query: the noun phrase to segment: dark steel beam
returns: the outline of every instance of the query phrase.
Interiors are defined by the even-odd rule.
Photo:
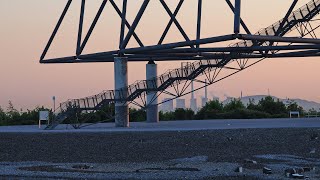
[[[277,31],[275,34],[275,36],[279,36],[279,35],[282,30],[284,26],[284,25],[293,11],[295,6],[296,6],[296,5],[298,1],[299,0],[294,0],[286,14],[284,18],[281,22]]]
[[[121,22],[120,38],[119,47],[119,49],[124,39],[125,27],[126,18],[127,6],[127,0],[123,0],[123,5],[122,9]]]
[[[79,24],[78,34],[77,45],[76,53],[77,57],[79,55],[82,38],[83,26],[84,16],[85,10],[85,6],[86,0],[82,0],[81,7],[80,15]]]
[[[288,37],[270,36],[252,35],[243,34],[239,34],[238,37],[239,39],[246,40],[252,40],[261,41],[266,42],[264,41],[279,42],[297,43],[303,43],[316,44],[320,44],[320,39],[304,38],[292,37]]]
[[[199,40],[185,41],[175,43],[171,43],[160,45],[147,46],[143,47],[133,48],[124,49],[119,51],[113,51],[97,53],[89,54],[85,55],[81,55],[80,58],[93,58],[115,54],[121,53],[124,54],[129,54],[141,52],[145,52],[152,51],[169,49],[178,48],[178,47],[193,46],[199,44],[207,44],[219,42],[227,41],[236,39],[236,35],[232,34],[228,35],[226,35],[208,38],[204,38]]]
[[[196,38],[198,41],[201,37],[201,27],[202,11],[202,0],[198,0],[198,7],[197,22],[197,33]],[[195,47],[198,49],[200,48],[200,44],[199,44]]]
[[[199,44],[206,44],[220,42],[232,40],[236,39],[236,35],[232,34],[230,35],[217,36],[215,37],[207,38],[196,40],[187,41],[172,43],[165,44],[161,45],[147,46],[143,48],[133,48],[121,50],[124,53],[128,54],[137,52],[141,52],[146,51],[144,52],[151,51],[160,50],[176,48],[181,47],[198,45]]]
[[[58,62],[64,63],[73,62],[78,58],[75,56],[70,56],[68,57],[57,58],[51,59],[40,60],[40,63],[46,64],[55,63],[60,63]]]
[[[320,45],[291,45],[289,46],[269,46],[237,47],[226,47],[206,48],[202,48],[196,49],[192,48],[188,48],[170,49],[158,51],[144,52],[138,52],[135,54],[127,54],[129,61],[136,61],[131,59],[131,57],[138,57],[139,55],[140,61],[149,61],[151,57],[157,57],[165,55],[173,57],[180,56],[179,59],[187,58],[184,56],[195,56],[200,52],[204,55],[203,53],[214,52],[226,52],[251,53],[255,51],[279,51],[283,50],[287,51],[292,50],[313,50],[311,49],[320,50]],[[76,56],[73,56],[62,58],[43,60],[42,59],[41,63],[74,63],[83,62],[84,59],[102,59],[97,62],[113,62],[113,57],[117,56],[117,51],[112,53],[106,53],[103,55],[99,54],[99,55],[94,54],[82,55],[77,58],[81,58],[78,61]],[[177,58],[168,59],[170,58],[166,59],[169,61],[173,59],[177,59]],[[161,60],[165,61],[165,58],[161,58]],[[191,54],[185,54],[189,52]],[[241,58],[244,56],[238,56]]]
[[[235,0],[235,4],[234,19],[234,33],[236,34],[240,33],[240,24],[241,8],[241,0]]]
[[[317,50],[311,50],[301,51],[293,52],[283,53],[271,54],[267,54],[266,57],[269,58],[274,58],[291,57],[308,57],[319,56],[320,54],[319,55],[320,50],[319,49]]]
[[[45,57],[52,43],[52,42],[54,39],[60,27],[67,12],[72,2],[72,0],[69,0],[66,5],[59,19],[51,36],[42,54],[40,58],[40,60],[43,60]]]
[[[290,50],[294,50],[313,49],[320,49],[320,45],[292,45],[288,46],[286,45],[284,46],[261,46],[241,47],[222,47],[204,48],[200,48],[196,49],[192,48],[184,48],[172,49],[157,51],[146,52],[136,53],[134,54],[148,54],[165,53],[163,54],[170,53],[193,53],[212,52],[244,52],[251,53],[255,51],[273,51]]]
[[[283,32],[283,28],[285,24],[288,20],[289,17],[292,13],[298,1],[299,0],[294,0],[290,7],[285,16],[281,22],[276,32],[275,31],[275,36],[279,36],[281,32],[282,30]],[[273,46],[274,42],[270,42],[270,46]]]
[[[215,59],[219,59],[221,60],[226,59],[229,55],[213,54],[212,55],[200,56],[181,56],[183,57],[175,56],[151,56],[147,58],[146,56],[141,57],[135,56],[128,56],[128,60],[131,62],[137,62],[148,61],[152,59],[154,61],[186,61],[193,60],[191,61],[198,60]],[[231,56],[233,60],[234,59],[249,59],[270,58],[275,58],[296,57],[316,57],[320,56],[319,50],[313,50],[309,51],[293,52],[288,53],[270,54],[240,54],[236,56]],[[43,60],[39,62],[47,64],[66,63],[89,63],[110,62],[114,62],[114,56],[110,57],[91,58],[85,59],[80,59],[76,60],[76,57],[63,58],[57,59],[53,59]]]

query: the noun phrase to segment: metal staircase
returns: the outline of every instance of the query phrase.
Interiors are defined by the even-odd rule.
[[[176,69],[170,70],[154,79],[138,81],[124,89],[103,91],[102,93],[88,97],[79,99],[71,99],[61,104],[55,111],[55,117],[45,129],[49,130],[53,129],[75,113],[85,111],[96,111],[107,105],[112,104],[117,101],[124,102],[130,102],[141,96],[150,92],[161,92],[174,85],[183,83],[184,81],[191,80],[207,72],[209,72],[225,66],[229,63],[233,61],[232,57],[232,53],[219,54],[224,58],[219,59],[199,60]],[[262,29],[256,33],[256,35],[283,36],[297,28],[298,23],[308,22],[318,14],[320,10],[320,0],[312,0],[307,4],[292,13],[284,24],[282,28],[280,28],[282,20],[279,21],[266,28]],[[263,42],[258,44],[248,40],[245,40],[232,45],[230,47],[240,47],[263,46],[272,46],[273,44]],[[121,99],[115,99],[116,92],[119,98]]]

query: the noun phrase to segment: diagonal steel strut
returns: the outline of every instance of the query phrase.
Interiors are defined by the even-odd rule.
[[[115,4],[114,0],[110,0],[111,5],[113,6],[115,11],[116,11],[120,18],[121,16],[122,18],[122,14],[120,10],[116,4]],[[140,47],[144,47],[144,45],[136,33],[134,31],[133,36],[136,40],[140,46]],[[125,18],[125,24],[128,29],[132,28],[131,27],[131,26],[127,20]]]
[[[43,60],[45,57],[52,43],[52,42],[56,35],[61,25],[66,14],[67,13],[70,6],[72,2],[72,0],[69,0],[66,5],[59,19],[57,24],[56,25],[54,30],[45,48],[40,58],[40,60]]]
[[[127,46],[132,36],[135,31],[135,30],[141,19],[141,18],[145,11],[150,1],[151,0],[144,0],[144,1],[134,21],[128,33],[120,46],[120,49],[125,49]]]
[[[240,18],[240,23],[245,31],[246,31],[247,34],[251,34],[250,30],[249,29],[241,17]],[[235,9],[231,2],[229,1],[231,0],[226,0],[226,1],[228,5],[232,11],[234,13],[235,13]]]
[[[167,12],[168,14],[176,25],[178,29],[185,39],[186,41],[190,41],[190,39],[187,34],[186,34],[184,30],[180,24],[177,20],[173,13],[172,13],[170,9],[167,5],[164,0],[160,0],[161,3]]]
[[[174,21],[173,18],[170,18],[170,20],[165,29],[158,43],[158,45],[161,45],[163,42],[166,36]],[[174,12],[173,16],[176,17],[180,10],[184,1],[185,0],[180,0]]]
[[[94,20],[91,25],[87,34],[82,44],[77,53],[77,55],[80,55],[81,54],[89,39],[99,19],[104,9],[106,4],[108,1],[109,0],[104,0],[101,5],[94,19]]]

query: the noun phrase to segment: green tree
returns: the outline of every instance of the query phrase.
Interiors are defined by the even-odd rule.
[[[0,105],[0,125],[4,125],[6,118],[6,114]]]
[[[318,113],[314,108],[310,108],[312,109],[309,109],[308,113],[307,111],[308,115],[313,115],[311,116],[318,115]]]
[[[174,119],[177,120],[193,120],[194,118],[194,111],[193,111],[190,109],[176,109],[174,112]]]
[[[14,107],[13,103],[10,100],[8,103],[7,111],[6,115],[7,113],[7,122],[5,122],[9,125],[13,125],[18,123],[16,122],[18,122],[20,118],[20,114]]]
[[[236,110],[245,109],[245,107],[243,103],[242,103],[240,99],[235,99],[235,98],[233,99],[228,103],[224,106],[224,110],[225,112],[232,111]]]
[[[196,119],[215,119],[219,118],[218,114],[223,112],[223,107],[222,103],[221,103],[217,100],[214,100],[207,102],[205,106],[200,109],[196,115]]]
[[[70,123],[74,122],[81,123],[95,123],[103,121],[104,122],[114,122],[114,118],[115,106],[114,104],[109,104],[105,105],[98,110],[94,112],[95,111],[89,111],[85,112],[80,110],[77,110],[73,113],[74,115],[68,118],[64,121],[66,123]]]
[[[260,111],[260,109],[257,103],[256,104],[254,99],[249,99],[249,104],[247,106],[248,111],[249,110]]]
[[[268,96],[260,100],[258,104],[259,108],[260,111],[268,113],[272,115],[277,115],[274,117],[287,116],[287,109],[284,103],[279,100],[279,98],[276,102],[271,96]]]
[[[302,116],[304,113],[304,109],[295,102],[294,101],[290,101],[288,105],[287,106],[287,110],[288,112],[293,111],[298,111]]]
[[[270,116],[270,114],[263,112],[254,110],[246,109],[238,109],[234,110],[222,113],[221,116],[224,119],[254,119],[269,118]]]
[[[160,121],[164,121],[181,120],[193,120],[195,116],[195,112],[190,109],[177,109],[173,112],[164,112],[160,111],[159,113],[159,117]]]
[[[146,112],[145,110],[132,108],[132,110],[130,107],[130,121],[134,122],[138,122],[145,121],[146,119]]]
[[[175,117],[174,112],[166,112],[160,111],[159,113],[159,117],[160,121],[166,121],[175,120]]]

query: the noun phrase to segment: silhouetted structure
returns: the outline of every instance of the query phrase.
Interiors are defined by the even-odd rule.
[[[100,62],[113,62],[115,67],[115,90],[105,91],[99,94],[85,98],[68,100],[60,105],[56,112],[56,117],[46,129],[52,129],[69,117],[76,114],[101,110],[104,106],[115,106],[115,117],[116,125],[124,127],[129,126],[128,111],[129,104],[133,104],[143,108],[147,109],[148,118],[157,121],[156,113],[149,112],[157,112],[156,107],[158,96],[164,93],[171,96],[172,100],[190,93],[187,89],[194,80],[201,75],[205,76],[207,82],[196,80],[203,85],[193,91],[210,85],[222,80],[258,63],[266,58],[301,57],[319,56],[320,40],[316,38],[315,30],[320,26],[312,26],[311,23],[315,22],[320,10],[320,0],[312,0],[307,4],[293,12],[298,0],[294,0],[286,13],[285,17],[275,23],[252,34],[240,16],[241,0],[235,0],[234,6],[229,0],[225,0],[234,13],[234,33],[225,35],[202,38],[201,34],[202,16],[202,0],[198,0],[197,23],[196,28],[196,39],[191,40],[176,18],[184,1],[180,0],[174,12],[170,9],[164,0],[160,0],[161,5],[171,18],[157,44],[145,46],[136,32],[136,30],[143,15],[151,0],[144,0],[132,24],[127,21],[127,0],[123,0],[122,11],[113,0],[108,0],[123,22],[119,26],[120,33],[119,49],[91,54],[83,54],[84,49],[108,1],[103,0],[99,9],[86,35],[82,39],[83,31],[83,24],[85,12],[85,0],[82,0],[77,41],[76,54],[71,56],[53,59],[44,59],[71,5],[72,0],[68,0],[65,8],[40,58],[40,63],[77,63]],[[140,81],[128,86],[127,62],[146,61],[149,65],[146,80]],[[171,70],[159,76],[155,65],[157,61],[175,61],[178,60],[196,60],[196,61],[176,69]],[[173,23],[186,40],[178,42],[163,43]],[[239,39],[239,42],[227,47],[215,47],[214,43]],[[140,47],[127,47],[132,38],[137,41]],[[283,37],[293,31],[297,31],[300,37]],[[240,25],[245,30],[245,34],[240,33]],[[168,92],[167,88],[174,88],[175,92]],[[126,34],[125,28],[129,28]]]

